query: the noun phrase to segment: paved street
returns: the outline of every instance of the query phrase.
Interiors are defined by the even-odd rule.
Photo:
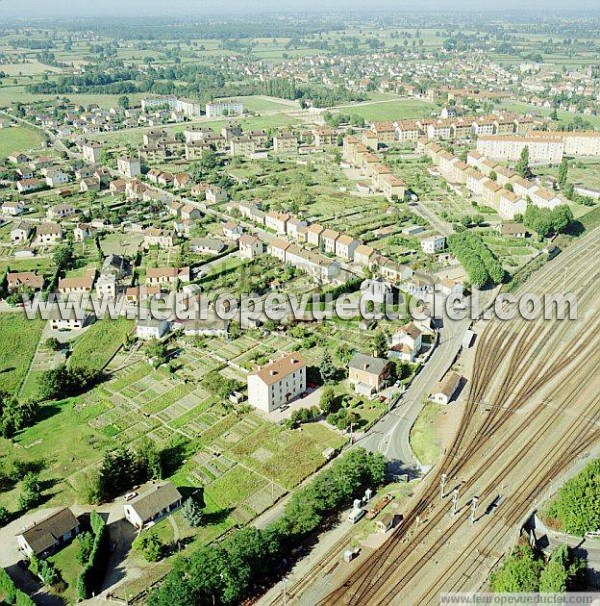
[[[359,440],[357,444],[373,452],[381,452],[391,460],[399,463],[398,472],[412,471],[416,472],[421,471],[420,466],[413,454],[409,444],[410,429],[416,420],[423,407],[424,400],[430,392],[432,387],[445,375],[457,355],[471,320],[467,318],[460,321],[445,320],[444,324],[440,331],[440,342],[427,362],[394,407]]]

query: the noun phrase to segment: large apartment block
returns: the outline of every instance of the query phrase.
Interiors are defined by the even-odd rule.
[[[250,405],[265,412],[269,413],[294,399],[306,390],[306,363],[294,352],[268,364],[248,376],[248,397]]]

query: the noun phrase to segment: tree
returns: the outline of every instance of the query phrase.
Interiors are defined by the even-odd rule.
[[[79,544],[79,548],[76,557],[77,561],[81,564],[85,564],[88,560],[92,551],[94,543],[94,536],[90,531],[85,531],[77,536],[77,540]]]
[[[5,506],[0,506],[0,527],[2,527],[9,523],[11,517],[10,513]]]
[[[149,479],[161,479],[162,475],[161,455],[153,440],[143,436],[137,449],[137,454],[139,458],[139,464],[144,468],[142,473]]]
[[[375,334],[372,339],[371,343],[371,347],[375,356],[378,357],[385,357],[388,350],[388,341],[387,337],[383,331],[379,330]]]
[[[539,591],[542,593],[562,593],[576,590],[582,588],[583,574],[586,568],[586,564],[585,560],[575,557],[572,551],[566,544],[562,544],[552,552],[540,576],[540,582]]]
[[[76,259],[74,252],[72,243],[68,241],[57,247],[54,252],[53,259],[56,266],[61,270],[66,270],[73,269]]]
[[[511,553],[504,561],[499,569],[490,576],[490,587],[493,592],[498,593],[534,593],[538,591],[540,574],[543,566],[542,562],[537,558],[531,546],[526,542],[514,548]]]
[[[202,505],[192,496],[185,501],[181,510],[182,516],[187,523],[192,527],[199,527],[202,523],[204,514]]]
[[[520,158],[515,168],[516,172],[523,177],[527,177],[530,171],[529,166],[529,147],[525,146],[521,151]]]
[[[567,184],[568,172],[569,168],[569,164],[567,159],[563,158],[559,167],[558,176],[558,182],[562,190]]]
[[[149,532],[140,535],[134,542],[134,547],[141,552],[144,558],[149,562],[158,562],[163,556],[165,550],[165,546],[154,532]]]
[[[152,360],[155,366],[159,366],[167,362],[168,358],[168,349],[166,343],[155,338],[153,338],[147,342],[144,348],[144,351],[147,357]]]
[[[123,109],[126,109],[130,107],[130,100],[128,96],[124,95],[118,98],[118,106]]]
[[[335,394],[333,387],[326,385],[323,390],[320,398],[319,405],[321,409],[324,414],[328,414],[334,412]]]
[[[597,505],[600,501],[600,459],[595,459],[583,471],[565,483],[559,490],[554,501],[549,506],[547,515],[554,521],[553,525],[568,533],[582,536],[587,532],[594,531],[600,528],[600,509]]]
[[[319,371],[321,379],[324,384],[329,385],[335,382],[335,378],[337,373],[337,370],[333,363],[331,355],[328,349],[325,349],[324,353],[319,366]]]
[[[59,340],[55,337],[49,337],[45,342],[45,347],[50,350],[53,351],[59,351],[61,348],[61,344]]]
[[[57,368],[46,371],[41,375],[39,382],[39,393],[43,399],[55,399],[75,395],[83,391],[87,387],[93,386],[98,380],[101,374],[98,371],[84,367],[68,367],[64,364],[60,364]]]
[[[38,474],[33,472],[28,472],[23,479],[22,486],[22,490],[18,500],[19,509],[22,511],[26,511],[38,505],[41,500],[41,486]]]

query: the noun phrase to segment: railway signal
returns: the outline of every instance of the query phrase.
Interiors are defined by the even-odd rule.
[[[471,524],[474,524],[475,520],[476,512],[478,504],[478,497],[474,496],[471,502]]]
[[[458,504],[459,492],[458,488],[453,489],[452,504],[452,516],[455,516],[457,512]]]
[[[444,494],[444,490],[447,479],[447,474],[442,474],[440,480],[440,500],[443,500]]]

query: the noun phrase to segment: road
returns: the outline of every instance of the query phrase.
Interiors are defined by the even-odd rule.
[[[463,338],[470,324],[468,317],[460,321],[445,320],[439,335],[439,342],[429,359],[390,412],[372,427],[357,443],[361,446],[373,452],[380,452],[393,462],[400,462],[398,473],[409,471],[422,471],[420,463],[416,460],[409,443],[410,430],[422,410],[425,400],[432,388],[449,370],[460,349]]]
[[[418,201],[413,203],[412,210],[430,223],[438,232],[447,237],[454,231],[451,224],[441,219],[433,212],[425,206],[422,202]]]

